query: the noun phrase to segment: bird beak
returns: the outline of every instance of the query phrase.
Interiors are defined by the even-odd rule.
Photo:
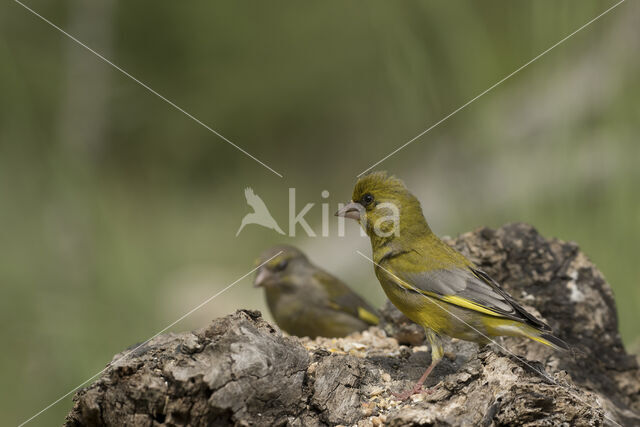
[[[254,280],[254,287],[261,287],[264,283],[270,276],[269,272],[266,268],[262,267],[258,272]]]
[[[356,220],[359,220],[361,217],[361,213],[364,209],[362,205],[356,202],[352,201],[346,205],[335,213],[335,216],[339,216]]]

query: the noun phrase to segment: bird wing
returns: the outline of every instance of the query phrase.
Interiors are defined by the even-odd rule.
[[[371,325],[377,325],[379,321],[376,310],[372,307],[362,298],[350,289],[348,286],[338,279],[325,271],[319,270],[313,274],[314,279],[318,282],[327,293],[329,298],[329,304],[332,309],[348,313]]]
[[[394,282],[403,288],[439,299],[448,303],[496,317],[503,317],[524,322],[540,330],[551,330],[547,325],[529,313],[501,288],[499,284],[483,271],[472,267],[455,267],[448,269],[439,269],[415,273],[394,273]]]
[[[256,213],[259,212],[269,212],[265,205],[263,200],[257,195],[253,192],[252,188],[248,187],[245,190],[245,197],[248,205],[252,207]]]

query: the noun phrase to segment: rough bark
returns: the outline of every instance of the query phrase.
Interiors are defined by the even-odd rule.
[[[94,384],[77,392],[73,408],[66,420],[66,426],[93,425],[337,425],[526,425],[640,425],[640,371],[636,359],[626,353],[619,338],[613,293],[603,277],[575,244],[542,238],[531,226],[513,223],[497,230],[481,229],[449,242],[489,273],[530,310],[541,315],[574,350],[573,354],[559,354],[544,346],[526,340],[506,339],[480,349],[474,344],[451,339],[446,345],[449,354],[427,380],[432,393],[418,395],[402,403],[390,395],[411,386],[430,362],[429,348],[421,344],[424,336],[390,305],[384,307],[382,326],[339,339],[319,338],[315,340],[287,337],[261,318],[259,312],[243,310],[212,322],[208,327],[192,332],[160,335],[132,353],[122,352]]]

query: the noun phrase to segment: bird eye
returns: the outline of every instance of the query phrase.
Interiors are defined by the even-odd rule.
[[[362,197],[362,201],[364,206],[367,206],[373,202],[374,198],[371,194],[367,193]]]
[[[283,260],[276,264],[275,269],[276,271],[280,271],[284,270],[287,266],[288,265],[288,261],[287,260]]]

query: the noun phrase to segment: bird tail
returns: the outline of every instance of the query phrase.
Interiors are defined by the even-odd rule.
[[[531,339],[551,347],[559,351],[570,351],[570,346],[562,340],[549,333],[541,332],[536,330],[535,332],[529,334],[529,331],[525,332],[526,336]]]

